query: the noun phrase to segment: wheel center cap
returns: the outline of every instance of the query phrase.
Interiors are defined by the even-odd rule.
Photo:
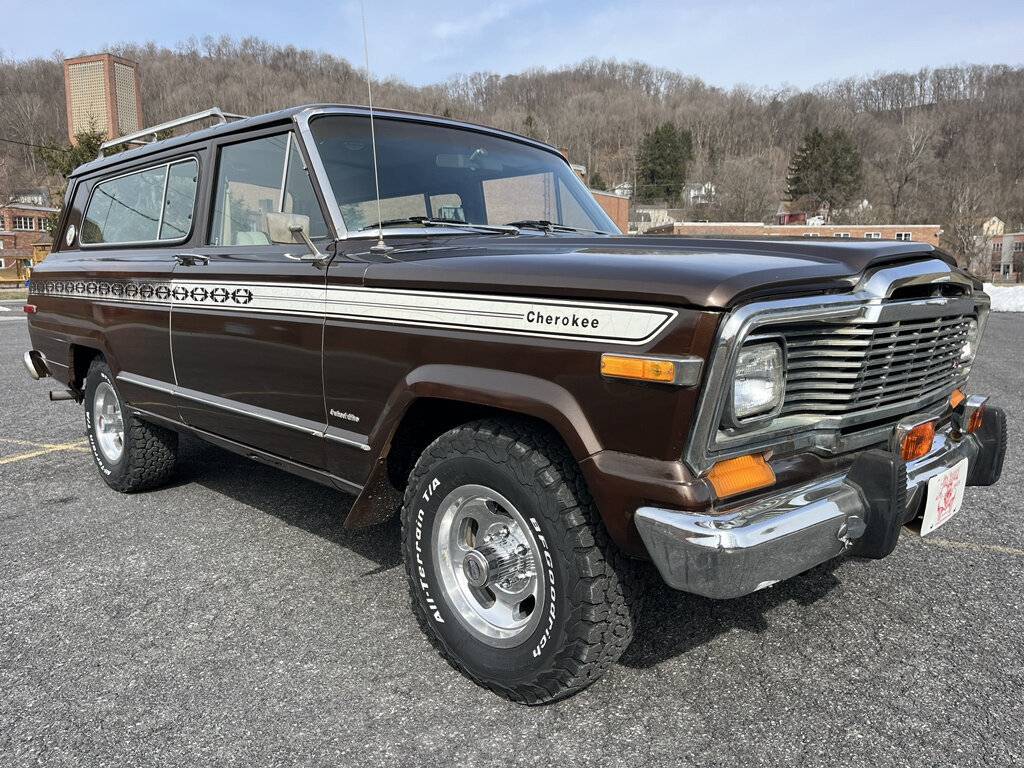
[[[488,583],[490,568],[486,557],[477,550],[473,550],[466,555],[462,564],[463,572],[468,582],[471,586],[479,588],[484,586]]]

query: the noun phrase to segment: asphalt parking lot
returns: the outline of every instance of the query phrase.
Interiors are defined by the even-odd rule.
[[[423,638],[410,612],[395,525],[352,534],[342,527],[349,500],[311,483],[190,440],[173,486],[135,497],[118,495],[102,484],[84,447],[80,407],[46,400],[47,382],[31,382],[20,363],[29,338],[17,304],[0,318],[0,766],[365,765],[547,765],[1011,766],[1024,764],[1024,500],[1021,493],[1024,420],[1024,315],[993,314],[971,387],[1008,409],[1012,434],[1003,480],[992,489],[969,488],[962,513],[927,540],[906,533],[894,555],[879,562],[838,561],[746,598],[718,603],[653,586],[638,639],[605,679],[574,698],[545,708],[524,708],[497,698],[454,673]]]

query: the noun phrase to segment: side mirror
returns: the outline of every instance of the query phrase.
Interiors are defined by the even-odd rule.
[[[275,244],[281,244],[304,243],[309,250],[309,254],[299,255],[286,254],[287,258],[294,260],[314,262],[320,265],[326,262],[327,256],[320,252],[309,236],[310,218],[304,215],[291,213],[275,213],[265,213],[267,230],[271,242]]]
[[[305,233],[308,238],[310,223],[309,216],[291,213],[279,213],[275,212],[265,214],[266,225],[269,238],[273,244],[289,244],[305,242],[300,233]]]

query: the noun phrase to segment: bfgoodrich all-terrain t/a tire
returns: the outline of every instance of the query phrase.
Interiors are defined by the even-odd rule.
[[[402,512],[403,549],[414,611],[426,634],[450,664],[476,682],[517,703],[542,704],[574,694],[599,678],[631,642],[638,594],[635,568],[610,544],[577,467],[558,437],[539,425],[511,420],[485,420],[465,425],[443,434],[423,452],[411,474]]]
[[[90,366],[85,380],[84,405],[87,435],[94,459],[101,476],[110,487],[120,492],[129,493],[151,489],[167,482],[173,473],[176,461],[178,440],[177,433],[162,427],[142,421],[125,407],[117,388],[111,369],[102,358],[96,358]]]

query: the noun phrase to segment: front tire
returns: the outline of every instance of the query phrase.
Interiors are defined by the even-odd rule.
[[[85,380],[84,405],[87,435],[94,459],[101,476],[110,487],[122,493],[131,493],[150,489],[166,483],[173,474],[177,455],[178,435],[171,430],[143,421],[126,409],[117,388],[112,371],[102,358],[97,358],[91,364]]]
[[[556,436],[526,423],[490,419],[463,426],[442,435],[425,450],[411,474],[403,508],[403,550],[414,612],[428,637],[452,666],[484,687],[519,703],[542,704],[572,695],[598,679],[631,642],[638,591],[635,568],[610,544],[575,462]]]

